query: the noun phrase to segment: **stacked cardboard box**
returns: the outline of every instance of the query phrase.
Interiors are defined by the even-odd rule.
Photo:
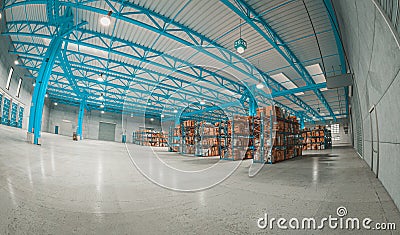
[[[258,162],[268,161],[272,163],[292,158],[297,156],[301,156],[302,152],[302,147],[300,139],[300,126],[295,116],[285,116],[281,109],[279,107],[267,106],[269,107],[258,108],[257,113],[256,122],[260,121],[264,136],[263,140],[255,140],[254,153],[254,160]],[[261,135],[255,134],[256,138]]]
[[[303,146],[303,150],[321,150],[332,147],[331,146],[330,142],[330,131],[328,130],[323,126],[318,125],[313,128],[305,128],[302,132]]]
[[[212,124],[204,122],[200,122],[198,125],[198,131],[197,138],[198,142],[196,145],[196,155],[199,156],[220,156],[219,152],[220,152],[218,136],[219,134],[219,128]]]
[[[182,122],[183,126],[183,135],[182,149],[182,153],[189,154],[195,154],[195,140],[196,122],[193,120],[187,120]]]
[[[245,159],[252,158],[252,154],[249,148],[250,140],[250,123],[251,117],[235,115],[233,119],[225,122],[221,123],[224,131],[220,134],[224,135],[225,139],[223,143],[221,154],[221,158],[225,159],[236,160],[240,160]]]
[[[166,136],[164,133],[155,131],[152,129],[142,129],[135,131],[133,137],[133,143],[140,145],[146,146],[161,147],[166,147],[167,145],[167,141]]]

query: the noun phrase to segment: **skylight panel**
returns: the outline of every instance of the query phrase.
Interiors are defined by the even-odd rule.
[[[273,75],[270,76],[274,79],[274,80],[278,82],[287,89],[294,89],[299,87],[291,81],[285,74],[281,73]],[[298,92],[300,93],[296,93],[293,95],[304,95],[304,92]]]
[[[318,64],[313,64],[315,65],[310,65],[305,67],[307,71],[308,71],[312,78],[315,82],[317,84],[326,82],[326,79],[324,74],[323,73],[321,66]]]

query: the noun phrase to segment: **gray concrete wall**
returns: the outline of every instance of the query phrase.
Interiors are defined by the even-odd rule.
[[[376,172],[377,155],[372,153],[372,143],[375,149],[379,146],[379,178],[399,208],[400,208],[400,160],[400,137],[399,133],[400,127],[399,119],[400,115],[400,77],[399,73],[400,65],[400,50],[390,29],[386,22],[371,0],[360,1],[356,0],[333,0],[339,23],[341,32],[351,68],[355,75],[355,89],[357,89],[359,102],[352,102],[353,110],[359,110],[360,113],[353,113],[353,121],[362,124],[363,149],[362,156],[371,167],[373,156],[374,158],[374,172]],[[378,117],[379,143],[377,141],[377,132],[373,115],[373,137],[371,133],[371,126],[369,108],[375,104]]]
[[[15,65],[14,62],[17,57],[8,53],[8,51],[12,49],[10,46],[10,40],[8,36],[4,36],[0,35],[0,92],[4,94],[14,102],[24,107],[24,113],[22,129],[27,129],[29,117],[31,99],[33,90],[33,80],[24,76],[27,74],[29,74],[27,70]],[[46,104],[44,108],[42,131],[47,131],[48,110],[48,106]],[[9,71],[12,66],[14,70],[9,89],[6,89],[6,85]],[[16,95],[19,78],[23,79],[20,95],[18,98]],[[0,30],[3,30],[2,25]],[[1,117],[1,111],[0,114]]]
[[[83,124],[83,137],[87,139],[98,139],[99,131],[99,123],[101,122],[116,123],[115,141],[120,142],[122,141],[122,133],[126,132],[128,142],[132,142],[132,133],[140,127],[151,127],[160,130],[160,125],[159,120],[155,120],[152,122],[146,118],[146,123],[144,123],[144,118],[133,116],[135,117],[113,113],[107,113],[101,114],[101,112],[96,110],[88,111],[86,109]],[[59,126],[60,130],[59,134],[67,136],[72,136],[72,133],[76,131],[79,107],[60,104],[55,107],[53,103],[50,107],[50,113],[48,122],[49,132],[54,134],[55,126]]]

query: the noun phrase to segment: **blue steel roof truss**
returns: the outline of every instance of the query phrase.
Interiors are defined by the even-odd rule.
[[[122,94],[134,83],[144,89],[131,90],[140,98],[144,98],[151,92],[151,100],[162,105],[162,99],[176,99],[181,102],[188,95],[197,95],[199,99],[208,99],[210,102],[224,98],[230,100],[227,96],[209,88],[200,86],[192,86],[198,92],[185,92],[184,87],[190,86],[185,80],[147,69],[140,65],[149,64],[172,71],[177,71],[182,75],[211,83],[229,90],[237,94],[242,94],[247,91],[246,87],[239,83],[226,78],[214,72],[192,66],[186,61],[180,60],[160,51],[112,36],[82,28],[77,28],[71,32],[70,38],[64,39],[65,43],[73,43],[108,52],[108,58],[102,58],[76,51],[69,51],[66,46],[61,57],[65,62],[56,61],[57,66],[61,66],[63,73],[53,71],[53,75],[66,77],[70,84],[61,84],[65,87],[72,84],[73,91],[79,97],[84,96],[85,89],[96,94],[102,91],[93,87],[100,85],[94,77],[104,72],[108,77],[105,94],[113,96],[114,102],[122,103],[126,97]],[[161,36],[167,37],[187,46],[206,45],[220,46],[217,43],[177,22],[150,10],[133,3],[114,0],[106,1],[113,12],[111,16],[117,20],[124,21],[157,33]],[[199,53],[204,53],[236,69],[250,77],[260,73],[264,82],[275,92],[284,94],[286,98],[303,109],[307,113],[312,116],[321,117],[315,110],[265,73],[246,63],[240,62],[235,55],[229,54],[220,49],[218,56],[213,55],[201,48],[197,48]],[[17,21],[7,22],[7,30],[5,34],[36,37],[51,39],[55,33],[57,22],[51,22]],[[40,60],[47,49],[45,45],[24,42],[15,40],[13,53],[18,54],[24,62],[24,67],[31,71],[33,76],[37,75],[35,68],[40,64]],[[79,1],[73,2],[60,0],[56,5],[49,7],[70,7],[106,15],[109,11],[86,5],[89,1]],[[45,4],[49,2],[39,0],[14,2],[7,0],[4,8],[11,8],[18,5],[31,4]],[[110,60],[110,53],[126,57],[140,63],[138,67],[124,62]],[[150,19],[151,25],[134,19],[133,15],[143,14]],[[167,77],[175,85],[157,84]],[[91,84],[83,89],[77,85],[77,80]],[[296,114],[301,113],[276,101],[276,103]],[[176,36],[174,32],[182,32],[189,36],[185,39]],[[183,66],[189,66],[192,72],[184,72],[177,69]],[[104,67],[102,68],[87,65],[94,60]],[[180,89],[180,98],[171,97],[175,90]],[[89,43],[93,39],[99,39],[103,44],[96,45]],[[271,96],[256,90],[256,94],[265,98]],[[313,87],[313,89],[322,101],[323,97],[318,89]],[[70,57],[74,57],[77,62],[71,62],[65,63]],[[49,88],[60,82],[54,79]],[[157,85],[158,93],[149,90]],[[146,106],[140,100],[136,99],[138,105]],[[327,108],[331,111],[328,102],[322,102]],[[130,54],[123,52],[127,47],[131,50]],[[88,101],[94,102],[95,98],[91,98],[88,93]],[[144,76],[148,75],[154,78],[153,82]],[[242,63],[244,70],[234,64]],[[111,82],[118,80],[123,86]],[[151,59],[157,57],[161,59],[156,62]],[[29,28],[29,33],[26,33],[26,28]],[[301,74],[308,79],[307,74]],[[306,83],[312,84],[312,79]],[[44,30],[48,34],[42,34]],[[127,72],[122,73],[121,69]]]

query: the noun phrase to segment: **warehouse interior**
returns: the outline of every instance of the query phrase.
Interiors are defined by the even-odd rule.
[[[396,0],[167,0],[6,0],[0,2],[0,123],[0,234],[242,234],[258,233],[277,234],[353,234],[397,234],[400,224],[400,138],[398,133],[400,109],[400,2]],[[322,225],[308,228],[294,226],[289,218],[313,218],[317,221],[332,215],[341,218],[370,218],[368,226],[360,222],[360,228]]]

